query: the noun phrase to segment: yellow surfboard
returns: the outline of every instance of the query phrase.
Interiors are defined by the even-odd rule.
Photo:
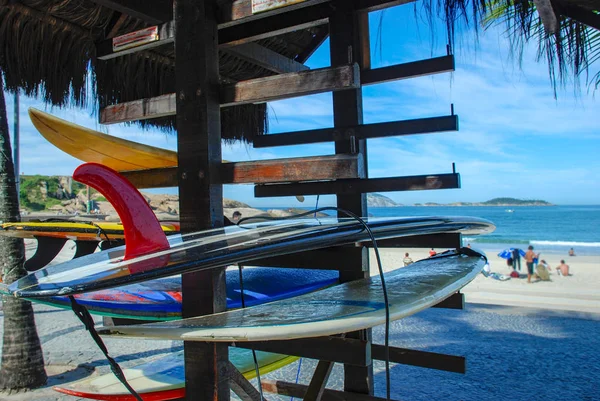
[[[118,171],[122,171],[170,167],[176,167],[178,163],[176,152],[123,139],[106,134],[74,124],[34,108],[29,108],[29,114],[33,124],[44,137],[55,146],[74,157],[83,161],[100,163]]]
[[[1,225],[0,235],[21,238],[51,237],[78,240],[94,241],[124,239],[124,232],[122,223],[110,222],[29,222],[5,223]],[[180,227],[178,222],[161,222],[161,226],[163,230],[167,235],[174,234],[179,232]]]

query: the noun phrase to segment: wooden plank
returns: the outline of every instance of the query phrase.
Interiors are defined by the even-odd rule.
[[[400,64],[374,69],[361,70],[361,81],[362,85],[368,85],[393,81],[453,71],[455,70],[454,55],[447,55],[445,56]]]
[[[128,171],[124,171],[120,173],[127,178],[137,189],[159,188],[166,188],[178,186],[179,179],[177,167],[171,167],[169,168],[163,168]]]
[[[389,347],[389,356],[390,362],[439,370],[457,373],[466,373],[466,359],[461,356],[456,356],[401,348],[395,347]],[[373,359],[381,360],[385,360],[385,349],[384,345],[372,344],[372,351]]]
[[[174,93],[155,97],[112,105],[101,109],[100,112],[100,124],[111,124],[131,121],[175,115],[176,113],[176,98]]]
[[[281,8],[290,6],[294,4],[301,3],[308,0],[252,0],[252,12],[253,14],[270,11]]]
[[[344,179],[333,181],[312,182],[288,184],[269,184],[257,185],[254,192],[256,197],[288,196],[305,195],[346,194],[354,194],[378,192],[404,191],[425,190],[450,189],[460,188],[460,175],[457,173],[444,174],[398,177],[366,179]]]
[[[292,6],[280,9],[279,13],[268,12],[261,18],[249,18],[238,24],[231,24],[219,30],[219,44],[225,47],[238,45],[288,33],[299,30],[326,24],[332,11],[330,5],[326,2],[317,2],[307,3],[308,7],[296,7]],[[301,3],[297,6],[305,5],[305,3]]]
[[[460,233],[445,233],[441,234],[421,235],[416,236],[395,238],[377,241],[378,248],[431,248],[454,249],[459,248],[462,246]],[[371,241],[362,243],[365,246],[372,247]]]
[[[284,182],[297,181],[307,181],[342,178],[356,178],[360,167],[357,155],[333,155],[331,156],[323,156],[281,159],[264,160],[245,162],[224,163],[220,167],[221,182],[225,184],[233,183],[237,184],[248,183]]]
[[[265,392],[296,398],[303,398],[308,388],[307,385],[267,379],[262,379],[262,387]],[[376,397],[369,395],[345,391],[325,389],[322,397],[322,401],[390,401],[385,398]]]
[[[218,95],[219,73],[217,39],[216,0],[197,1],[193,0],[177,0],[175,4],[176,41],[185,45],[175,47],[176,57],[177,128],[177,140],[180,215],[181,231],[187,233],[223,225],[223,204],[222,186],[216,178],[217,172],[215,167],[221,164],[221,121]],[[189,342],[184,343],[184,357],[187,400],[214,400],[228,401],[230,397],[230,387],[228,377],[228,349],[227,344]],[[182,314],[184,318],[220,312],[226,310],[225,268],[219,268],[208,271],[183,274],[182,279]]]
[[[230,378],[230,382],[232,391],[243,401],[265,401],[267,400],[262,398],[260,393],[239,371],[230,361],[228,364],[228,371]]]
[[[278,75],[270,77],[254,79],[240,82],[222,87],[220,95],[221,107],[270,101],[279,99],[295,97],[330,91],[336,91],[360,86],[360,73],[357,65],[353,64],[332,68],[326,68]],[[174,93],[166,95],[112,105],[100,110],[100,124],[110,124],[154,118],[172,115],[176,114],[176,97]]]
[[[349,139],[353,136],[358,139],[367,139],[385,137],[401,136],[419,134],[434,133],[458,130],[458,116],[454,115],[446,116],[396,121],[335,128],[318,129],[276,134],[258,136],[254,141],[254,147],[257,148],[326,142],[334,141],[342,139]]]
[[[159,24],[173,19],[173,3],[167,0],[161,1],[129,0],[92,0],[92,2],[107,8],[130,16],[134,18],[139,19],[150,24]]]
[[[338,67],[331,67],[254,79],[240,82],[232,85],[225,86],[221,92],[221,106],[224,107],[243,104],[271,101],[281,99],[285,99],[319,93],[360,87],[360,76],[358,64],[351,64]]]
[[[239,58],[279,74],[304,71],[309,70],[307,66],[269,49],[254,43],[247,43],[241,45],[227,48],[227,52]]]
[[[319,13],[315,12],[321,10],[318,6],[324,3],[327,3],[331,0],[310,0],[291,5],[281,8],[277,8],[267,12],[259,13],[253,13],[252,8],[252,0],[235,0],[231,2],[227,1],[222,2],[219,12],[219,29],[242,24],[248,24],[260,20],[266,20],[286,14],[295,13],[302,13],[314,15]]]
[[[310,401],[321,401],[325,388],[327,382],[331,373],[332,369],[334,365],[332,362],[323,361],[319,361],[312,378],[310,383],[304,395],[303,399]]]
[[[410,3],[417,1],[415,0],[393,0],[389,1],[383,0],[353,0],[354,2],[355,9],[364,12],[370,12],[382,10],[388,8]]]
[[[332,0],[307,0],[303,2],[287,6],[283,8],[278,8],[268,12],[256,14],[252,12],[252,0],[235,0],[232,2],[226,1],[221,4],[219,15],[219,28],[236,25],[243,24],[265,18],[277,16],[281,14],[288,14],[292,12],[302,12],[308,14],[315,15],[315,7],[321,4],[330,2]],[[413,2],[416,0],[347,0],[352,1],[356,10],[364,12],[370,12]]]
[[[239,184],[306,181],[321,180],[335,178],[356,178],[361,167],[357,155],[332,155],[326,156],[252,161],[246,162],[236,162],[224,163],[218,166],[219,180],[222,184]],[[162,188],[178,186],[178,171],[176,167],[166,168],[126,171],[121,173],[137,188]]]
[[[456,309],[463,310],[465,302],[464,293],[457,292],[449,297],[443,301],[431,307],[439,308],[452,309]]]
[[[293,340],[277,341],[243,342],[232,343],[231,345],[239,348],[252,349],[260,351],[271,352],[333,362],[343,363],[356,366],[365,366],[371,363],[371,344],[366,341],[331,336],[323,337]]]
[[[175,24],[172,20],[163,24],[158,25],[158,33],[159,39],[155,41],[138,46],[118,51],[113,51],[113,38],[106,39],[101,41],[96,44],[96,57],[101,60],[107,60],[123,56],[129,54],[165,45],[174,43],[175,37]]]
[[[330,270],[338,270],[342,271],[354,269],[353,264],[365,257],[367,252],[366,248],[353,247],[350,246],[346,247],[335,247],[318,250],[308,251],[260,259],[252,262],[252,265],[270,267],[283,267]]]

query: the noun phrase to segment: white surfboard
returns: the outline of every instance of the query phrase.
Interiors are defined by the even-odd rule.
[[[376,276],[339,285],[314,293],[253,307],[206,316],[175,321],[138,325],[100,328],[98,332],[103,335],[196,341],[227,342],[279,340],[323,336],[359,330],[385,323],[385,304],[380,278]],[[453,252],[416,262],[407,267],[397,269],[385,274],[388,295],[391,320],[396,320],[413,314],[438,303],[468,284],[481,271],[486,260],[483,255],[469,249],[463,249],[464,254]]]

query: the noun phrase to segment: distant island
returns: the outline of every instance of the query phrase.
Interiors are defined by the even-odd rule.
[[[367,205],[370,207],[388,207],[403,206],[397,203],[391,199],[387,197],[380,194],[374,193],[368,193],[367,196]]]
[[[554,206],[554,204],[548,202],[543,200],[525,200],[507,197],[501,197],[499,198],[494,198],[490,200],[483,202],[455,202],[447,204],[433,203],[430,202],[426,203],[415,203],[414,206],[455,206],[459,207],[464,206],[492,206],[509,207],[532,206]]]

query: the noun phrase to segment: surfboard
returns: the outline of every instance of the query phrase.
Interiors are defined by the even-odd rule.
[[[8,287],[0,285],[0,290],[21,297],[33,298],[75,294],[132,284],[138,282],[238,263],[243,263],[267,257],[335,246],[347,245],[370,240],[367,232],[361,224],[350,218],[332,218],[316,219],[303,219],[270,221],[213,229],[185,235],[178,234],[167,237],[168,249],[127,259],[125,246],[110,249],[39,270],[15,282]],[[493,231],[494,225],[488,221],[476,217],[422,217],[366,218],[366,222],[378,240],[406,236],[442,233],[459,233],[474,235]]]
[[[64,239],[88,241],[120,240],[125,238],[123,225],[117,222],[85,221],[41,221],[37,222],[27,222],[5,223],[1,225],[0,235],[12,237],[29,239],[41,237],[48,237]],[[160,222],[162,230],[168,235],[180,232],[180,227],[179,222]]]
[[[313,293],[257,306],[205,316],[173,321],[127,326],[98,328],[98,334],[122,337],[142,337],[148,339],[166,339],[192,341],[229,342],[283,340],[324,336],[370,328],[385,323],[385,304],[380,278],[376,276],[338,285]],[[487,259],[481,254],[466,247],[457,252],[450,252],[416,262],[410,265],[385,274],[391,321],[411,315],[438,303],[454,293],[473,280],[482,269]]]
[[[33,124],[40,133],[51,143],[68,154],[80,160],[87,162],[94,162],[105,165],[119,171],[174,167],[178,164],[176,152],[123,139],[80,126],[33,108],[29,108],[29,115]]]
[[[93,314],[122,318],[144,320],[172,320],[181,318],[182,293],[180,277],[155,280],[112,289],[75,295],[77,302],[85,307]],[[243,271],[244,305],[251,306],[301,295],[327,287],[338,283],[339,272],[335,271],[319,270],[244,267]],[[227,305],[228,309],[242,308],[242,298],[239,273],[238,269],[226,271]],[[68,297],[35,298],[34,301],[66,309],[72,309]]]
[[[183,350],[124,370],[125,377],[130,385],[142,396],[145,401],[153,401],[181,399],[185,397],[185,378],[183,358]],[[61,386],[53,387],[56,391],[78,397],[98,400],[115,401],[135,401],[135,399],[118,380],[113,373],[89,378]],[[251,350],[230,347],[229,352],[229,359],[243,375],[247,380],[256,377],[256,372]],[[296,361],[297,357],[257,351],[257,358],[261,376]]]

